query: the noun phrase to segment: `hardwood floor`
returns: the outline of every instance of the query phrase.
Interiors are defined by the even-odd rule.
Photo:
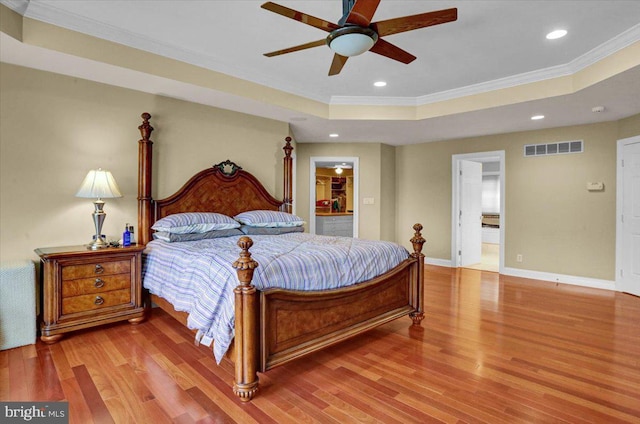
[[[508,277],[489,272],[427,266],[425,291],[426,315],[422,328],[411,328],[409,317],[397,320],[342,344],[260,375],[261,390],[251,403],[241,404],[231,392],[232,370],[229,365],[216,366],[209,349],[194,346],[192,333],[161,311],[154,312],[148,321],[135,327],[125,323],[71,333],[55,345],[33,345],[0,352],[0,401],[69,401],[70,423],[200,423],[217,422],[264,423],[312,422],[333,423],[370,422],[395,423],[640,423],[640,298],[621,293]]]

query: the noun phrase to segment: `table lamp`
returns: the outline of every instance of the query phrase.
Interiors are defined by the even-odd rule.
[[[103,223],[107,214],[103,210],[104,203],[103,198],[112,198],[123,197],[114,178],[110,172],[100,168],[96,170],[90,170],[81,185],[75,196],[83,198],[95,198],[94,205],[95,209],[92,215],[96,233],[92,242],[87,245],[88,249],[95,250],[109,246],[103,238],[101,234]]]

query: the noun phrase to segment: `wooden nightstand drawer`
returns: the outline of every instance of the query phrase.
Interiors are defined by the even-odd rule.
[[[95,276],[116,274],[129,273],[131,268],[130,261],[128,260],[124,260],[120,261],[102,261],[89,264],[75,265],[70,265],[62,267],[62,280],[70,280],[80,278],[85,278]]]
[[[130,289],[122,289],[96,294],[91,294],[71,297],[62,299],[62,313],[66,315],[79,312],[88,311],[124,304],[130,303],[131,299],[131,293]]]
[[[46,343],[55,343],[68,332],[124,320],[128,320],[132,325],[144,321],[145,310],[143,302],[141,274],[143,245],[133,245],[126,247],[89,250],[84,246],[51,247],[35,249],[41,260],[41,281],[42,305],[41,340]]]
[[[88,294],[100,293],[119,289],[130,288],[131,284],[131,276],[129,272],[125,274],[109,275],[104,276],[80,279],[64,281],[62,283],[62,297],[64,298]]]

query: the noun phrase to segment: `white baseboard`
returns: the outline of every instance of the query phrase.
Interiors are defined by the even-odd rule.
[[[433,258],[425,257],[425,263],[431,265],[441,266],[446,267],[452,267],[452,264],[450,260],[441,259],[437,258]]]
[[[522,269],[505,267],[501,270],[501,274],[506,275],[552,282],[609,290],[616,291],[616,283],[615,281],[568,275]],[[452,264],[450,260],[435,258],[431,258],[425,257],[425,264],[447,267],[451,268]]]
[[[568,275],[537,271],[505,267],[501,272],[505,275],[548,281],[594,288],[610,290],[615,290],[615,281],[597,279],[586,277]]]

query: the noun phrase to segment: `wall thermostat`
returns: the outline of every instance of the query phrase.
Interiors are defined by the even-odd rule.
[[[590,191],[603,191],[604,189],[604,183],[602,182],[587,182],[587,190]]]

